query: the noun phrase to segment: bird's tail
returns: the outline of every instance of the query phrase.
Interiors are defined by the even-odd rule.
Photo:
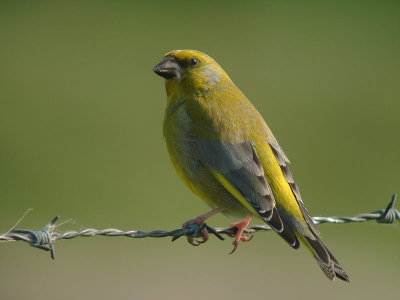
[[[332,254],[319,239],[319,238],[315,236],[311,237],[305,236],[297,232],[296,235],[303,244],[312,254],[318,263],[320,267],[324,273],[330,280],[334,280],[335,277],[346,282],[349,282],[349,278],[347,274],[343,269],[337,260]]]

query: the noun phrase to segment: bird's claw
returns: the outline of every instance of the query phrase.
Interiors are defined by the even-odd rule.
[[[203,235],[202,240],[196,240],[190,237],[187,237],[188,242],[192,245],[194,246],[198,246],[204,243],[209,239],[207,237],[206,239]]]
[[[238,246],[239,242],[240,241],[244,242],[248,242],[248,241],[252,240],[253,236],[252,234],[250,237],[246,236],[240,236],[240,237],[237,242],[236,240],[232,243],[234,246],[234,247],[230,253],[227,254],[229,255],[235,252]]]
[[[232,251],[228,254],[231,254],[235,252],[239,243],[239,241],[246,242],[250,241],[253,237],[253,235],[250,236],[250,239],[248,236],[242,235],[244,231],[247,227],[250,222],[251,218],[248,218],[240,222],[231,223],[231,227],[237,227],[238,229],[235,235],[235,238],[232,244],[234,245],[234,247]]]
[[[242,236],[240,237],[240,241],[244,242],[248,242],[248,241],[252,240],[253,236],[252,234],[250,237],[246,236]]]

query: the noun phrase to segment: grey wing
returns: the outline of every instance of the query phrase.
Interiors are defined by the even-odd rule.
[[[267,136],[267,141],[270,146],[286,180],[291,188],[292,191],[298,203],[304,218],[312,231],[315,235],[320,237],[321,235],[319,231],[313,221],[301,198],[301,195],[298,187],[296,183],[288,166],[289,160],[275,138],[272,133]]]
[[[210,140],[196,139],[198,153],[201,160],[208,168],[223,175],[226,180],[244,197],[261,218],[294,248],[299,248],[299,242],[291,229],[281,218],[275,206],[275,199],[269,184],[264,176],[264,171],[258,159],[257,154],[251,142],[247,141],[235,144],[214,140]]]

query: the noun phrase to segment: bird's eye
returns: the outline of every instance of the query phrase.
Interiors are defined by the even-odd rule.
[[[198,64],[198,60],[195,58],[191,58],[189,62],[190,64],[190,65],[194,66]]]

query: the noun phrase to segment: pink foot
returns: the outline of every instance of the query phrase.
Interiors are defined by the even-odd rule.
[[[182,228],[185,228],[187,225],[192,224],[197,224],[201,226],[204,225],[205,220],[218,213],[224,210],[220,208],[216,208],[211,211],[204,214],[188,221],[182,224]],[[201,241],[195,240],[192,238],[188,236],[187,239],[190,244],[194,246],[198,246],[201,244],[206,242],[209,238],[209,234],[206,228],[205,227],[202,231],[203,236]]]
[[[237,227],[238,229],[236,233],[235,238],[232,244],[234,245],[234,246],[233,250],[228,254],[230,254],[234,253],[237,248],[239,241],[246,242],[251,240],[253,236],[249,237],[245,236],[242,235],[244,231],[247,227],[251,220],[251,218],[246,218],[246,219],[240,222],[231,223],[230,226],[233,227]]]

